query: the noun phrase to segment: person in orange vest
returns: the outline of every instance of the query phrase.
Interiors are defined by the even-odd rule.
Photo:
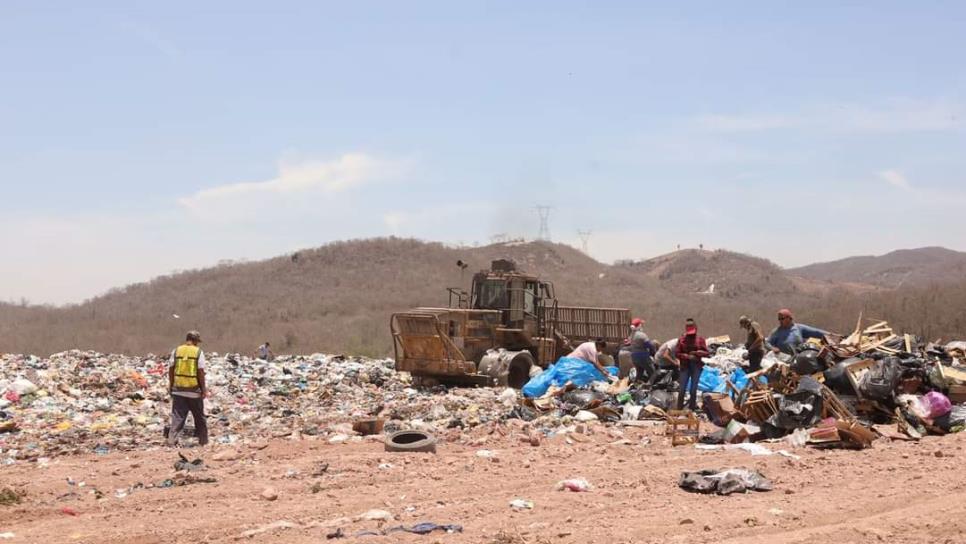
[[[168,446],[175,446],[186,421],[188,413],[192,414],[200,446],[208,444],[208,432],[204,408],[204,399],[207,392],[205,378],[205,361],[204,354],[200,348],[201,336],[198,331],[188,331],[185,342],[172,352],[169,367],[169,391],[172,401],[172,410],[170,427],[167,440]]]

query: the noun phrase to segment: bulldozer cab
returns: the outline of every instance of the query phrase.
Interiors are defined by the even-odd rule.
[[[510,329],[521,329],[531,336],[543,333],[545,308],[555,304],[553,285],[549,282],[539,280],[537,276],[518,272],[511,261],[493,261],[491,270],[479,272],[474,275],[470,296],[470,308],[482,310],[496,310],[501,312],[501,321],[504,327]]]

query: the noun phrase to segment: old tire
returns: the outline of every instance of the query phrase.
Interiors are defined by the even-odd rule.
[[[385,451],[390,452],[413,452],[436,453],[436,439],[431,435],[422,431],[410,430],[403,430],[389,434],[385,439]]]

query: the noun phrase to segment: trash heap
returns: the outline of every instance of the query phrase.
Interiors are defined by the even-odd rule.
[[[351,424],[359,419],[377,416],[385,420],[385,432],[407,428],[436,431],[448,428],[470,428],[503,418],[516,397],[496,388],[415,390],[408,373],[396,373],[393,360],[325,355],[279,357],[272,362],[235,355],[206,354],[209,397],[205,402],[212,442],[228,443],[294,435],[314,436],[335,442],[359,440]],[[0,354],[0,463],[8,464],[21,460],[38,460],[66,454],[128,450],[162,445],[164,429],[170,419],[170,397],[167,390],[166,358],[152,355],[141,357],[73,350],[44,357]],[[190,419],[184,435],[192,435]]]
[[[764,362],[762,371],[747,376],[747,381],[741,388],[728,383],[729,394],[710,394],[703,397],[705,411],[713,422],[724,428],[705,440],[731,443],[781,438],[796,446],[867,448],[878,436],[915,440],[926,434],[942,434],[961,431],[966,424],[966,368],[960,341],[942,345],[927,343],[912,335],[895,333],[884,320],[863,327],[861,316],[854,333],[838,341],[828,338],[821,342],[811,342],[793,356],[784,356]]]
[[[664,419],[673,444],[686,443],[733,444],[766,440],[819,447],[866,448],[878,437],[915,440],[927,434],[945,434],[962,430],[966,423],[966,342],[927,343],[912,335],[895,333],[884,320],[863,327],[861,317],[855,331],[845,338],[833,337],[807,343],[794,356],[768,353],[759,372],[745,374],[746,352],[722,340],[711,346],[712,357],[705,358],[699,383],[702,411],[720,429],[700,437],[695,415],[672,410],[679,387],[671,371],[661,371],[651,385],[601,376],[590,364],[553,368],[535,377],[523,388],[525,396],[509,416],[551,425],[597,420],[608,422]]]

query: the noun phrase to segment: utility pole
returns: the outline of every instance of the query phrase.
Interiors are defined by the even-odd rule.
[[[539,234],[537,239],[548,242],[551,241],[549,227],[549,217],[552,207],[545,205],[538,205],[534,207],[537,210],[540,220]]]
[[[589,238],[592,233],[592,230],[577,230],[577,234],[581,241],[582,253],[589,255],[588,246]]]

